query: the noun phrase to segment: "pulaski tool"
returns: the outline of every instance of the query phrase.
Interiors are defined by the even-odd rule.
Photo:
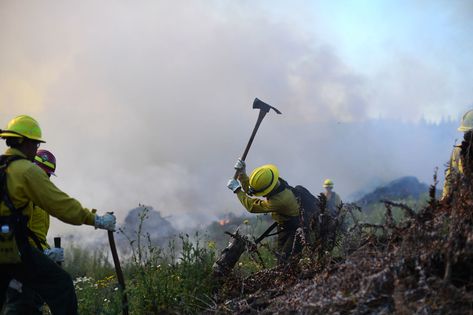
[[[259,114],[255,125],[253,131],[249,140],[242,156],[241,157],[241,161],[245,161],[246,158],[253,141],[260,125],[265,116],[271,109],[275,111],[278,114],[282,114],[279,110],[272,106],[264,102],[257,98],[256,97],[253,103],[253,108],[256,109],[260,109]],[[234,177],[236,179],[238,175],[238,171],[236,171]]]

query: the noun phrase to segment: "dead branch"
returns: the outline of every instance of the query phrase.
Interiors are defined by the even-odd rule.
[[[389,205],[395,207],[397,207],[404,210],[407,215],[412,218],[417,219],[417,215],[414,210],[413,210],[409,207],[406,205],[402,203],[397,203],[387,200],[381,200],[385,205]]]

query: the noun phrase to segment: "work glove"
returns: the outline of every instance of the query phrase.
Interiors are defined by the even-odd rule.
[[[241,158],[239,158],[235,164],[234,168],[238,173],[239,174],[246,173],[246,165],[245,161],[241,160]]]
[[[42,252],[49,258],[53,261],[57,263],[62,262],[64,262],[64,249],[62,248],[49,248],[51,249],[46,249]]]
[[[240,185],[239,181],[233,178],[232,178],[228,181],[227,186],[227,187],[235,193],[240,189],[241,189],[241,185]]]
[[[11,279],[11,281],[9,283],[9,288],[13,289],[20,293],[22,293],[22,283],[15,279]]]
[[[95,220],[95,228],[102,229],[110,231],[115,231],[116,222],[116,218],[112,213],[108,213],[102,216],[98,215],[96,215]]]

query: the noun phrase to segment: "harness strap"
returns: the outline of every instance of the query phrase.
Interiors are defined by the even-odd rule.
[[[43,249],[43,244],[39,239],[38,237],[30,228],[26,227],[26,232],[28,237],[32,239],[39,251],[40,250],[42,253]],[[44,245],[46,245],[45,243]]]
[[[268,200],[269,199],[270,199],[277,194],[278,194],[283,191],[287,188],[291,188],[290,187],[286,181],[284,179],[280,178],[279,179],[279,185],[274,189],[266,196]]]

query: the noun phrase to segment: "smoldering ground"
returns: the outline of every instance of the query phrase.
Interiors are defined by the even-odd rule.
[[[428,183],[436,166],[442,167],[447,160],[456,135],[455,128],[462,112],[471,104],[472,90],[467,88],[471,73],[463,60],[452,60],[456,68],[433,62],[464,48],[473,41],[465,39],[449,49],[432,52],[427,58],[412,51],[386,51],[383,60],[370,75],[360,72],[343,57],[336,42],[321,35],[325,20],[291,7],[292,16],[273,15],[266,2],[254,6],[247,2],[224,4],[216,2],[144,1],[137,4],[124,1],[40,3],[16,1],[1,3],[0,34],[3,45],[0,55],[0,114],[3,125],[14,115],[26,113],[40,120],[47,143],[43,148],[52,150],[58,158],[58,177],[53,179],[58,186],[81,201],[86,207],[115,212],[122,222],[128,210],[142,203],[151,205],[169,218],[179,228],[211,221],[225,211],[242,211],[238,202],[225,186],[235,160],[241,154],[258,114],[250,108],[255,96],[281,109],[283,116],[267,115],[248,158],[249,169],[268,162],[278,164],[283,176],[293,183],[302,183],[316,192],[325,176],[333,178],[340,193],[345,196],[372,183],[411,174]],[[84,233],[88,228],[53,223],[53,233]],[[301,28],[295,17],[312,21],[314,31]],[[470,22],[462,18],[455,27],[462,30]],[[437,33],[435,40],[448,42],[446,36]],[[458,36],[472,36],[460,31]],[[431,123],[421,121],[427,117]]]

